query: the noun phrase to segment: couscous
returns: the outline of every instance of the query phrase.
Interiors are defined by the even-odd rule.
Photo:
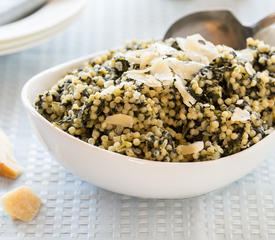
[[[38,112],[57,127],[84,141],[104,149],[133,157],[157,161],[174,162],[186,162],[212,160],[241,151],[258,142],[273,130],[275,117],[275,48],[252,38],[247,39],[247,49],[237,51],[229,47],[220,45],[216,46],[196,34],[185,38],[168,39],[164,42],[160,41],[135,41],[127,43],[124,48],[110,51],[100,56],[91,59],[87,65],[72,71],[62,78],[49,90],[37,96],[35,106]]]

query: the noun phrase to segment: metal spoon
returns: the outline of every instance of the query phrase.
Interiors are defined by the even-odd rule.
[[[215,44],[224,44],[232,47],[235,49],[241,49],[245,48],[246,44],[246,38],[253,37],[264,40],[267,43],[275,46],[275,12],[271,14],[259,21],[255,24],[251,26],[243,26],[238,20],[230,11],[226,10],[218,10],[216,11],[204,11],[198,12],[185,16],[178,20],[169,28],[164,37],[164,39],[172,37],[185,37],[192,34],[196,33],[200,33],[203,37]]]

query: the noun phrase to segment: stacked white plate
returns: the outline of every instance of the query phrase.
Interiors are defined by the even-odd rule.
[[[32,14],[20,20],[6,25],[0,26],[0,55],[4,55],[25,49],[31,47],[40,43],[53,36],[64,29],[76,20],[77,17],[80,16],[82,10],[87,0],[50,0],[43,6],[38,10]]]

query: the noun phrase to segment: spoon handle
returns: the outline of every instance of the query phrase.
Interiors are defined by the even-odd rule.
[[[261,20],[252,27],[253,37],[257,39],[262,40],[266,43],[272,46],[275,46],[275,37],[274,39],[275,33],[275,12],[274,12]]]
[[[269,26],[274,24],[275,22],[275,12],[274,12],[262,19],[252,26],[251,27],[253,30],[253,34],[255,34],[261,30]]]

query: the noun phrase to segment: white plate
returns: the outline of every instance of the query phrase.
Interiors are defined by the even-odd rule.
[[[54,35],[58,32],[62,30],[73,22],[80,13],[84,6],[87,0],[51,0],[43,7],[33,14],[23,19],[13,23],[5,25],[0,27],[0,53],[1,55],[13,52],[27,48],[32,46],[44,40],[42,38],[48,38]]]
[[[49,29],[50,30],[35,35],[30,37],[23,38],[17,41],[9,42],[6,44],[0,44],[0,56],[16,52],[32,47],[41,43],[56,35],[56,34],[60,32],[70,25],[79,17],[80,13],[77,14],[61,24],[58,25],[53,28]]]
[[[33,12],[39,8],[44,4],[46,4],[48,0],[1,0],[0,3],[0,17],[1,15],[0,21],[0,25],[2,25],[10,23],[16,21],[21,18]]]
[[[22,91],[22,100],[36,134],[50,152],[62,165],[82,179],[101,187],[112,191],[140,197],[153,198],[185,198],[203,194],[214,190],[224,186],[240,178],[248,173],[267,157],[270,152],[274,149],[275,131],[256,144],[249,148],[233,155],[210,161],[198,162],[175,163],[151,161],[130,157],[105,150],[89,144],[74,137],[54,126],[37,112],[33,106],[37,94],[49,89],[61,78],[68,72],[76,68],[84,65],[91,57],[99,55],[99,53],[91,55],[62,64],[47,70],[35,76],[26,83]]]

